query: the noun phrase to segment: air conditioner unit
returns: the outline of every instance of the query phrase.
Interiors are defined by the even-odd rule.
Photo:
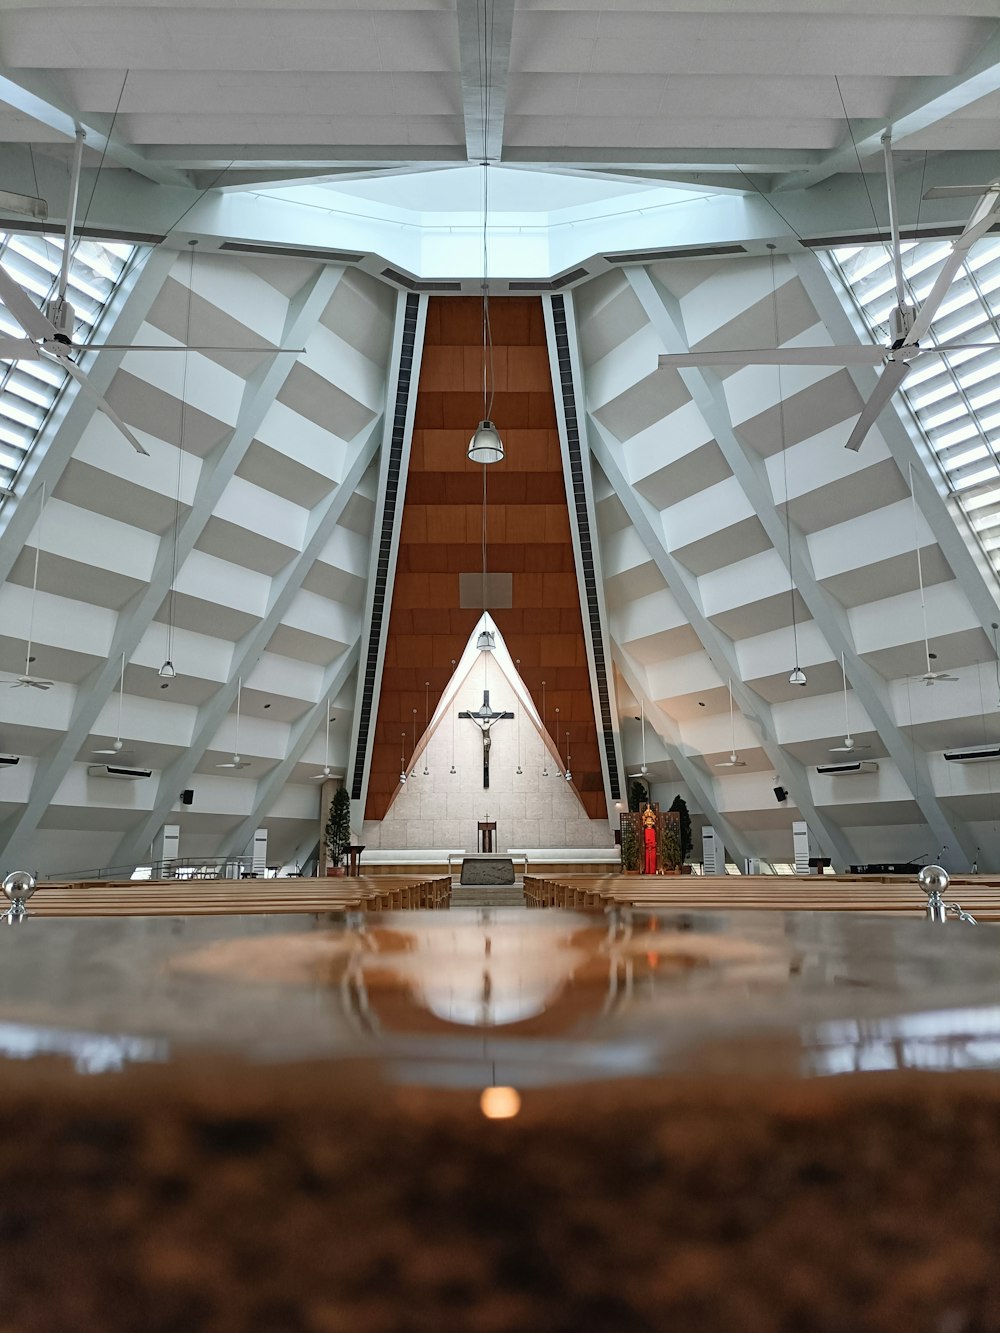
[[[107,765],[88,765],[88,776],[132,781],[151,777],[151,770],[130,768]]]
[[[15,766],[21,761],[19,756],[0,754],[0,766]]]
[[[868,774],[878,772],[878,762],[867,760],[851,762],[817,766],[816,770],[819,775],[830,776],[856,776],[862,774]]]
[[[944,752],[943,756],[946,761],[966,764],[987,762],[1000,760],[1000,745],[990,745],[958,749]]]

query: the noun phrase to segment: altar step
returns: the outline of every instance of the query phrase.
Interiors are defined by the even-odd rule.
[[[522,884],[497,886],[479,885],[465,886],[455,883],[452,888],[451,909],[506,907],[523,907],[525,903]]]

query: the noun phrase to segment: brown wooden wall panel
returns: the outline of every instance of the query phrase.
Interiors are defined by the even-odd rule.
[[[483,468],[466,461],[468,441],[482,414],[482,306],[477,298],[430,299],[379,708],[375,731],[366,818],[383,818],[398,784],[402,734],[406,759],[410,760],[415,708],[418,740],[425,726],[425,681],[429,682],[431,715],[479,617],[477,610],[460,610],[459,574],[481,572]],[[492,613],[540,712],[545,680],[548,728],[565,759],[565,732],[569,730],[574,784],[591,818],[607,816],[541,304],[540,298],[496,298],[490,302],[496,391],[492,414],[506,446],[506,460],[488,469],[488,569],[512,574],[512,608]],[[555,708],[559,708],[560,735],[555,732]]]

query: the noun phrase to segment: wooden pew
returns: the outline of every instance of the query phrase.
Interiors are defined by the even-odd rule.
[[[923,915],[926,898],[914,880],[902,877],[888,877],[692,876],[643,877],[631,876],[579,876],[552,878],[525,876],[524,889],[527,906],[593,910],[613,905],[684,910],[708,910],[845,911]],[[954,877],[946,898],[959,901],[965,909],[983,921],[1000,921],[1000,881],[995,877]]]
[[[205,880],[42,882],[29,903],[29,913],[42,916],[227,915],[271,913],[315,913],[352,910],[377,911],[448,908],[452,884],[449,876],[423,877],[403,876],[376,878]]]

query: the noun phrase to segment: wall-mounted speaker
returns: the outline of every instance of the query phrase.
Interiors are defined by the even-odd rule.
[[[186,806],[189,806],[193,804],[194,796],[194,789],[186,789],[182,791],[180,799],[182,804]]]
[[[788,796],[787,790],[779,785],[773,788],[774,795],[777,802],[782,803],[786,801]]]

